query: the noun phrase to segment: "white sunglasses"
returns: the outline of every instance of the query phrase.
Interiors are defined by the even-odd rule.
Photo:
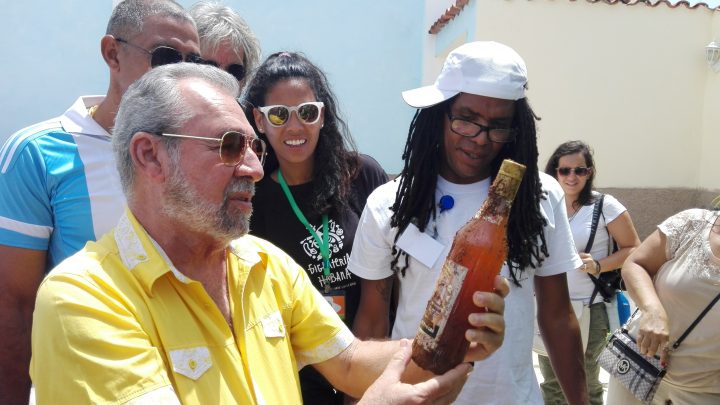
[[[259,111],[264,114],[271,126],[277,127],[281,127],[287,124],[291,113],[295,112],[299,120],[304,124],[313,124],[319,121],[321,109],[325,106],[323,102],[306,102],[293,107],[282,105],[273,105],[261,107],[257,107]]]

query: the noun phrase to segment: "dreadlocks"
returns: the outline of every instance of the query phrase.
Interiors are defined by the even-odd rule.
[[[417,111],[411,123],[403,154],[404,166],[400,174],[400,179],[395,201],[392,206],[391,226],[398,229],[393,247],[392,271],[399,272],[404,276],[408,265],[407,254],[399,249],[396,244],[398,238],[410,223],[416,225],[421,232],[425,230],[431,219],[436,218],[435,190],[440,166],[440,147],[444,134],[444,125],[445,113],[457,96],[442,103]],[[537,162],[538,156],[535,121],[538,117],[534,114],[526,98],[515,101],[515,112],[512,125],[519,133],[515,142],[505,144],[492,163],[493,179],[503,160],[509,158],[528,167],[511,210],[507,231],[508,249],[508,263],[513,282],[518,286],[520,273],[527,267],[537,268],[548,254],[543,228],[547,224],[540,211],[540,199],[544,197],[539,178]],[[404,265],[398,264],[404,255]]]

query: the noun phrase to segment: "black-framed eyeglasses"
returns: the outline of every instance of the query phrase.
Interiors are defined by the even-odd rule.
[[[453,116],[450,112],[446,112],[450,123],[450,129],[455,133],[463,137],[472,138],[477,136],[483,132],[486,132],[489,140],[498,143],[509,143],[514,141],[518,131],[514,128],[487,126],[476,123],[466,119]]]
[[[233,76],[240,82],[245,78],[246,74],[245,66],[241,64],[231,64],[222,69],[229,73]],[[205,63],[216,67],[221,68],[217,62],[210,60],[205,60]]]
[[[150,55],[150,63],[153,68],[163,65],[178,63],[183,61],[188,62],[202,64],[207,64],[207,62],[197,54],[192,53],[188,54],[185,54],[174,48],[167,46],[158,46],[151,51],[120,38],[114,38],[118,42],[124,44]]]
[[[257,156],[261,164],[264,164],[266,153],[266,145],[264,141],[255,136],[248,135],[235,131],[228,131],[219,138],[195,136],[167,133],[156,133],[162,136],[220,142],[220,146],[219,153],[221,161],[227,166],[233,167],[238,165],[244,159],[245,153],[248,148]]]
[[[565,176],[569,176],[573,171],[576,176],[583,177],[589,175],[593,168],[583,167],[576,167],[572,168],[568,167],[558,167],[556,170],[558,175]]]

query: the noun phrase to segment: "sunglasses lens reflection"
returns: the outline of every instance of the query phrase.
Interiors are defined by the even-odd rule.
[[[289,111],[286,107],[282,106],[277,106],[270,109],[267,113],[267,117],[271,124],[278,126],[284,125],[287,121],[289,117]]]
[[[259,160],[262,166],[264,163],[265,157],[266,155],[265,150],[266,150],[264,141],[258,138],[255,138],[250,141],[250,146],[252,151],[255,153]]]
[[[161,46],[152,51],[151,56],[151,64],[152,68],[164,65],[177,63],[185,61],[192,63],[205,64],[209,64],[209,63],[196,54],[188,54],[186,58],[180,51],[171,47]]]
[[[244,154],[246,143],[244,135],[238,132],[228,132],[222,136],[221,151],[222,162],[229,165],[235,165],[241,160]]]
[[[173,48],[167,47],[158,47],[152,51],[151,62],[151,66],[154,67],[170,64],[181,62],[183,59],[183,55],[177,50]]]
[[[237,165],[243,158],[249,143],[249,145],[253,153],[255,153],[262,164],[264,163],[265,151],[265,145],[263,141],[257,138],[253,138],[249,140],[247,136],[241,133],[233,131],[223,134],[221,145],[221,158],[224,164],[231,166]]]
[[[319,109],[316,105],[310,104],[306,104],[299,107],[298,111],[298,115],[301,120],[307,124],[311,124],[317,121],[319,117]]]
[[[245,75],[245,69],[243,65],[237,64],[230,64],[226,69],[226,71],[235,77],[238,81],[242,81],[244,79]]]

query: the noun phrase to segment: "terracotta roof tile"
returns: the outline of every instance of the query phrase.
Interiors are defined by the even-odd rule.
[[[467,4],[468,4],[469,0],[456,0],[454,4],[450,7],[446,9],[442,15],[433,23],[428,32],[430,34],[437,34],[446,24],[457,16]]]
[[[653,7],[660,5],[664,5],[672,8],[676,8],[680,6],[690,9],[695,9],[699,7],[705,7],[713,11],[720,11],[720,6],[711,6],[704,2],[700,1],[690,1],[682,0],[678,1],[662,0],[584,0],[590,3],[604,3],[613,5],[618,3],[632,6],[641,4]],[[456,0],[454,4],[445,10],[441,16],[437,18],[428,31],[429,34],[437,34],[453,19],[458,15],[469,2],[469,0]],[[578,0],[569,0],[573,2]]]

